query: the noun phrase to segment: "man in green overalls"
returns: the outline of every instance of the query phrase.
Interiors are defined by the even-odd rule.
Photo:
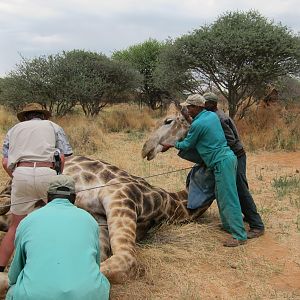
[[[231,238],[225,241],[223,245],[229,247],[235,247],[246,243],[247,237],[243,222],[240,204],[237,192],[236,181],[236,175],[237,161],[236,157],[232,151],[227,145],[226,139],[219,119],[215,113],[205,110],[205,99],[200,94],[195,94],[188,97],[186,101],[180,105],[187,107],[189,114],[193,120],[186,138],[182,141],[177,141],[174,147],[180,150],[196,149],[199,154],[208,168],[214,169],[216,196],[223,228],[232,234]],[[161,152],[166,151],[174,145],[166,144]]]

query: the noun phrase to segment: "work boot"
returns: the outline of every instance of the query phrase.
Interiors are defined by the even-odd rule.
[[[244,244],[248,241],[246,240],[238,240],[232,237],[230,238],[223,243],[223,246],[228,247],[236,247]]]
[[[261,229],[254,228],[250,229],[247,233],[247,237],[248,239],[257,238],[260,236],[262,236],[264,233],[264,229]]]

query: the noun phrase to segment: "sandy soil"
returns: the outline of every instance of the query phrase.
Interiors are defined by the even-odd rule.
[[[300,299],[300,186],[295,192],[289,191],[283,196],[278,196],[273,186],[273,181],[279,178],[299,178],[300,160],[300,152],[278,153],[259,152],[248,154],[248,179],[252,193],[266,226],[266,232],[264,236],[248,241],[247,245],[232,249],[223,248],[222,241],[228,236],[218,229],[219,220],[217,208],[215,204],[211,207],[200,224],[189,224],[181,226],[168,225],[157,231],[146,243],[139,246],[138,255],[142,265],[146,270],[146,274],[123,285],[113,285],[112,290],[112,299]]]

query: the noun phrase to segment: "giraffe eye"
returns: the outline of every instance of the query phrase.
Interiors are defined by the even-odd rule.
[[[165,125],[168,125],[172,123],[173,121],[173,119],[166,119],[164,122]]]

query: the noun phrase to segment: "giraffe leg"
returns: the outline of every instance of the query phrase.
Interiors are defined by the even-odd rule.
[[[126,206],[122,206],[123,201],[117,200],[107,211],[107,219],[112,256],[101,263],[100,271],[108,278],[110,282],[116,283],[120,283],[135,275],[137,270],[137,264],[135,246],[136,237],[137,217],[136,211]],[[132,201],[128,199],[124,201]]]
[[[109,237],[108,225],[101,225],[103,224],[99,225],[100,239],[100,258],[101,262],[105,261],[111,255],[111,251]]]

